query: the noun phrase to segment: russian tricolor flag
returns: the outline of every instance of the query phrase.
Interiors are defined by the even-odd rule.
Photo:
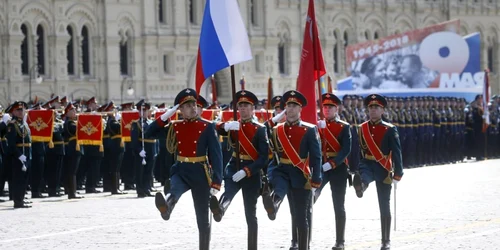
[[[252,56],[247,32],[241,16],[237,0],[207,0],[206,2],[200,37],[197,62],[196,75],[196,90],[198,94],[202,85],[207,78],[218,71],[238,63],[251,60]]]

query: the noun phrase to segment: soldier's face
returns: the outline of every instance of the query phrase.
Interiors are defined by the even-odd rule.
[[[76,109],[72,108],[74,109],[69,110],[68,113],[65,114],[66,117],[70,118],[74,118],[76,115]]]
[[[238,110],[240,114],[240,118],[243,120],[246,120],[251,118],[253,114],[254,110],[254,109],[253,105],[249,103],[244,103],[238,103]]]
[[[194,102],[189,102],[182,104],[179,108],[180,112],[181,110],[182,115],[185,119],[189,119],[194,118],[197,114],[196,107],[196,103]]]
[[[381,119],[383,114],[384,114],[385,110],[384,108],[378,105],[370,105],[368,108],[369,112],[369,116],[371,120],[377,120]]]
[[[97,109],[97,104],[95,103],[90,103],[88,107],[91,111],[92,109],[92,111]]]
[[[323,113],[326,119],[333,119],[337,113],[338,111],[338,107],[333,105],[324,105],[323,108]]]
[[[286,109],[287,120],[292,122],[298,120],[300,117],[300,113],[302,109],[303,108],[299,105],[294,103],[288,103],[286,106],[285,111]]]
[[[22,119],[24,118],[25,109],[17,109],[13,111],[12,114],[15,117]]]

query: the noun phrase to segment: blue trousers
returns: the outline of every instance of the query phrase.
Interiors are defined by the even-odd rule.
[[[380,164],[375,161],[368,160],[362,159],[359,168],[362,182],[367,185],[375,180],[376,185],[380,212],[381,217],[391,217],[390,204],[390,197],[391,193],[392,185],[383,183],[383,181],[388,175],[387,170],[383,168]]]

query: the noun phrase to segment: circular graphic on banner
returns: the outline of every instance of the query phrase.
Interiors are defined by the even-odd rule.
[[[467,65],[469,58],[469,47],[466,41],[458,34],[451,32],[437,32],[428,36],[421,42],[420,46],[419,55],[423,65],[431,70],[435,70],[441,73],[461,73]]]

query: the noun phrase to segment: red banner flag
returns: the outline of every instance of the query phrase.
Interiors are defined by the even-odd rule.
[[[203,110],[201,115],[200,116],[201,118],[211,121],[215,120],[215,114],[219,111],[215,109],[206,109],[204,110]]]
[[[297,90],[304,95],[308,102],[308,105],[302,109],[301,119],[312,124],[317,124],[316,103],[315,82],[326,73],[322,52],[321,45],[318,34],[314,5],[314,0],[309,0],[309,4],[308,11],[304,33],[303,45],[298,79],[297,84]]]
[[[54,127],[54,119],[55,115],[54,110],[29,110],[27,116],[27,123],[30,129],[31,133],[32,141],[35,142],[49,142],[49,148],[53,148],[54,146],[52,139]]]
[[[234,121],[233,112],[233,110],[224,110],[223,112],[222,110],[221,118],[221,122]],[[239,113],[237,113],[237,116],[239,120]]]
[[[263,123],[268,120],[272,118],[273,116],[273,111],[271,110],[255,110],[255,112],[254,113],[257,118],[259,123]]]
[[[100,146],[100,151],[103,152],[103,135],[104,125],[102,116],[99,114],[80,114],[77,118],[77,140],[79,145],[95,145]]]
[[[120,125],[121,125],[122,136],[122,140],[125,142],[130,142],[131,140],[131,126],[133,122],[137,121],[140,117],[140,115],[138,111],[124,111],[123,113],[122,111],[122,116]]]

